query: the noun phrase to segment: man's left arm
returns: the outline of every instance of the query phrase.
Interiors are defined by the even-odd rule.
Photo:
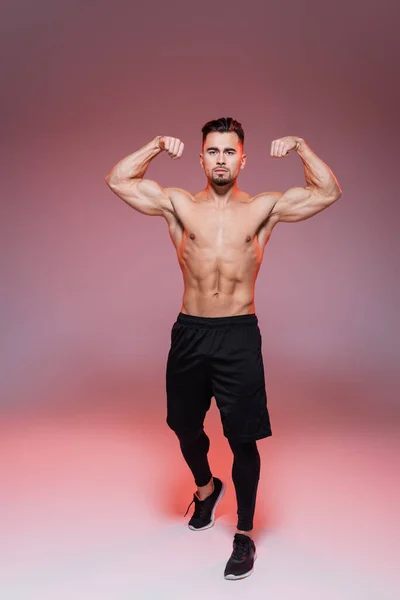
[[[291,150],[297,152],[304,164],[306,184],[304,187],[293,187],[282,193],[275,193],[276,201],[270,216],[275,217],[276,221],[289,222],[297,222],[309,218],[328,207],[341,197],[342,191],[334,175],[327,165],[310,149],[304,139],[293,136],[289,136],[271,142],[271,156],[279,158],[286,157]]]

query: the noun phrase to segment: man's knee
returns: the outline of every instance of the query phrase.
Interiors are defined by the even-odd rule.
[[[232,439],[228,439],[228,442],[233,453],[238,456],[255,456],[259,455],[256,441],[245,441],[245,442]]]
[[[199,429],[186,431],[175,431],[181,445],[185,447],[193,444],[202,438],[205,438],[205,441],[208,441],[208,438],[205,433],[203,428]]]
[[[259,477],[261,461],[256,441],[244,442],[240,442],[236,440],[228,440],[234,457],[233,466],[235,473],[244,470],[250,475]]]

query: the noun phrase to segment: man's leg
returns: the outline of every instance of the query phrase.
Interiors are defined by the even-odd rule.
[[[185,517],[191,505],[195,504],[194,512],[188,523],[189,529],[197,531],[207,529],[213,526],[214,522],[216,508],[224,493],[224,486],[221,480],[212,476],[209,465],[207,456],[210,444],[209,439],[202,428],[200,432],[194,433],[177,434],[180,444],[183,456],[193,475],[197,486],[197,492],[193,495],[193,499],[185,513]]]
[[[169,426],[177,435],[183,456],[193,475],[197,488],[198,499],[203,500],[213,492],[214,486],[207,456],[209,450],[210,442],[203,428],[205,416],[210,407],[212,392],[204,353],[204,331],[201,327],[203,319],[194,317],[180,313],[171,333],[171,346],[168,357],[166,376],[167,404],[167,422]]]
[[[267,406],[263,362],[261,348],[261,335],[258,325],[258,320],[255,314],[246,314],[216,319],[217,326],[213,335],[212,353],[210,357],[210,369],[213,393],[220,411],[224,435],[228,439],[234,455],[232,474],[238,505],[238,531],[234,537],[232,554],[225,568],[224,577],[228,579],[238,579],[252,574],[256,552],[255,545],[251,536],[260,469],[260,459],[255,441],[270,436],[271,431]],[[237,440],[250,440],[241,443]]]
[[[242,533],[250,537],[253,527],[253,523],[258,485],[260,474],[260,457],[257,446],[256,441],[246,442],[240,442],[228,440],[233,453],[232,477],[236,493],[238,512],[237,533]]]
[[[197,494],[200,500],[203,500],[211,494],[214,489],[214,485],[207,455],[210,447],[210,441],[203,428],[200,431],[187,433],[178,435],[180,446],[183,456],[193,475],[197,488]]]
[[[235,488],[238,508],[238,521],[233,543],[233,551],[226,565],[224,573],[225,579],[239,579],[249,576],[253,571],[256,554],[256,548],[252,537],[253,521],[260,470],[260,458],[255,441],[249,442],[235,442],[228,439],[234,457],[232,471],[232,476]]]

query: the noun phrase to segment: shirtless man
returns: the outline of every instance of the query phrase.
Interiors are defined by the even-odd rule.
[[[188,525],[194,531],[207,529],[214,524],[215,509],[224,492],[224,484],[211,473],[208,461],[209,439],[203,429],[203,422],[213,396],[220,411],[224,434],[233,452],[232,477],[236,493],[238,522],[233,542],[233,550],[223,574],[226,579],[239,579],[251,575],[256,554],[252,531],[261,461],[255,441],[271,435],[266,396],[260,332],[254,306],[254,289],[265,246],[277,222],[297,222],[311,217],[334,203],[342,192],[332,172],[301,137],[290,136],[272,141],[270,155],[280,159],[293,150],[303,159],[306,186],[289,188],[286,192],[263,192],[253,197],[237,188],[239,171],[245,167],[244,134],[241,124],[229,117],[208,122],[202,129],[203,141],[200,162],[207,179],[206,189],[193,194],[178,188],[162,188],[154,181],[144,178],[149,162],[163,151],[174,159],[182,155],[184,144],[179,139],[160,135],[138,151],[120,161],[107,176],[106,181],[111,190],[136,210],[146,215],[162,216],[166,219],[184,279],[184,292],[180,313],[172,328],[166,375],[168,425],[177,435],[182,453],[193,475],[197,489],[193,497],[195,508]]]

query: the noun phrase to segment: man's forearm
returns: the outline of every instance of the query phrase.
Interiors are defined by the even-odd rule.
[[[304,140],[300,139],[299,140],[296,151],[304,163],[306,184],[308,188],[312,188],[320,194],[325,196],[328,198],[336,198],[340,196],[342,191],[334,175],[328,166],[312,151]]]
[[[162,150],[159,145],[159,141],[162,136],[158,136],[146,145],[132,154],[124,158],[116,164],[106,178],[107,184],[111,184],[130,179],[141,178],[143,177],[152,159],[159,154]]]

